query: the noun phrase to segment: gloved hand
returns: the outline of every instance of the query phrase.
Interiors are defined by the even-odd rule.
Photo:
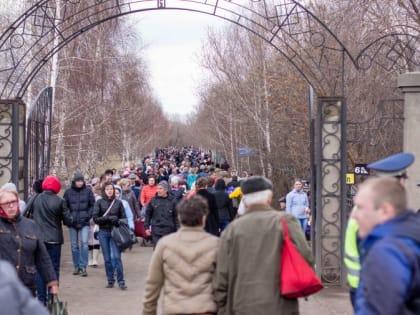
[[[119,226],[119,218],[116,216],[110,216],[109,219],[112,225],[113,224],[115,226]]]

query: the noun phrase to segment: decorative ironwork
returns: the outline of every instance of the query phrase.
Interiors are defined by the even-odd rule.
[[[24,142],[25,118],[25,104],[19,100],[0,100],[0,186],[8,182],[13,182],[17,187],[19,192],[23,191],[24,149],[23,146]]]
[[[388,71],[405,69],[411,71],[420,68],[420,37],[417,32],[416,35],[410,34],[390,34],[379,38],[370,44],[360,52],[356,59],[356,64],[359,69],[365,70],[370,68],[374,63]]]
[[[51,136],[52,110],[52,95],[53,89],[49,87],[43,90],[39,95],[36,101],[30,110],[28,117],[27,126],[26,144],[25,148],[26,152],[26,172],[25,177],[26,183],[25,187],[29,187],[33,182],[35,180],[44,178],[49,174],[50,158]],[[30,192],[26,191],[27,195]]]
[[[397,66],[401,69],[411,68],[420,66],[419,44],[420,40],[418,33],[408,34],[390,34],[377,39],[365,48],[354,58],[332,31],[311,12],[296,0],[250,0],[246,1],[240,0],[119,0],[61,0],[61,7],[57,9],[55,0],[41,0],[31,7],[16,20],[0,37],[0,77],[3,82],[0,92],[0,97],[22,97],[31,81],[50,58],[72,40],[97,25],[110,19],[123,15],[150,10],[173,9],[198,12],[219,17],[241,26],[257,35],[281,52],[286,59],[291,62],[315,89],[318,95],[343,95],[344,86],[344,58],[348,57],[358,69],[367,69],[375,63],[389,70]]]
[[[387,140],[380,136],[387,130],[393,133],[399,130],[401,131],[400,139],[399,143],[402,149],[404,115],[404,106],[403,99],[389,99],[385,100],[381,100],[378,105],[376,111],[371,116],[364,120],[351,121],[347,121],[347,142],[354,144],[368,144],[374,146],[381,142],[385,141]]]
[[[241,26],[259,36],[282,53],[314,87],[319,95],[335,95],[343,92],[342,79],[344,75],[343,58],[347,55],[353,60],[345,47],[323,22],[297,1],[291,0],[266,1],[262,0],[221,0],[217,1],[203,0],[103,0],[99,1],[61,0],[61,8],[56,8],[56,0],[39,1],[18,18],[3,34],[0,39],[0,77],[3,81],[0,96],[7,97],[22,97],[31,81],[46,62],[63,47],[77,37],[100,23],[119,16],[138,12],[161,9],[174,9],[198,12],[219,17]]]
[[[343,254],[342,250],[343,238],[342,232],[345,225],[345,202],[346,192],[345,179],[346,163],[345,133],[346,111],[345,101],[343,98],[323,97],[318,99],[318,114],[319,118],[318,123],[317,159],[316,163],[317,167],[317,174],[322,176],[317,176],[316,193],[316,207],[315,238],[318,249],[315,254],[316,268],[324,282],[336,284],[342,283],[344,278],[343,262]]]

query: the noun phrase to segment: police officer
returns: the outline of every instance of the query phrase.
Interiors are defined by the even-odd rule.
[[[358,246],[360,240],[357,235],[358,229],[358,225],[355,219],[350,217],[346,229],[344,247],[344,262],[347,268],[347,279],[350,289],[350,297],[353,308],[355,304],[355,297],[357,289],[359,285],[361,268],[359,251]],[[410,153],[398,153],[366,165],[368,169],[376,171],[376,176],[383,177],[391,177],[390,176],[398,178],[403,186],[405,185],[405,181],[407,178],[406,170],[414,161],[414,155]],[[355,211],[354,207],[352,211]]]

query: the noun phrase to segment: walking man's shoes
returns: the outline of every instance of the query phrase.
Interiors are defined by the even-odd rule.
[[[124,284],[120,284],[119,287],[121,290],[126,290],[128,287]]]
[[[114,287],[114,283],[108,283],[106,287],[107,288],[113,288]]]
[[[73,272],[73,275],[79,275],[80,273],[80,269],[79,268],[75,268]]]
[[[88,275],[86,269],[82,268],[84,269],[80,269],[80,275],[83,277],[87,277]]]

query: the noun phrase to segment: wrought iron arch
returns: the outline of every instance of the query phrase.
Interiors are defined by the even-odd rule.
[[[330,95],[343,94],[342,78],[344,74],[343,59],[346,55],[354,62],[351,54],[328,27],[298,1],[290,0],[267,1],[263,0],[222,0],[218,1],[200,0],[127,0],[123,1],[107,0],[84,1],[78,0],[62,0],[60,13],[56,7],[55,0],[43,0],[34,5],[18,18],[0,37],[0,59],[4,65],[0,67],[0,76],[4,83],[0,93],[0,98],[22,97],[31,81],[48,60],[63,47],[80,35],[99,24],[111,19],[137,12],[166,9],[191,11],[216,16],[241,26],[262,38],[279,51],[300,72],[319,94]]]

